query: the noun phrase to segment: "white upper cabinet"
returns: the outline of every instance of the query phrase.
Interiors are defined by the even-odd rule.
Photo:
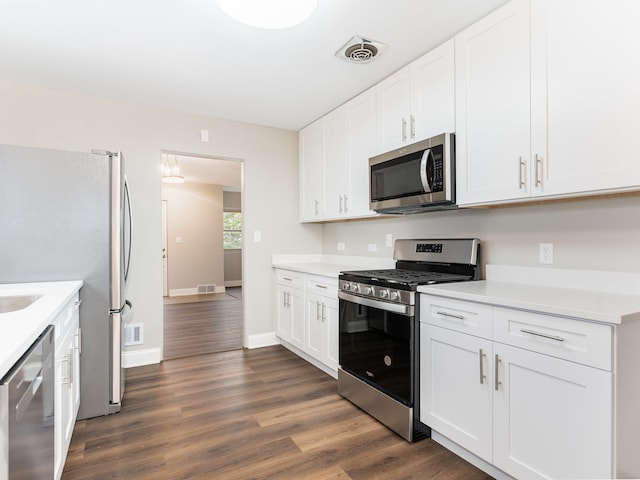
[[[368,159],[375,155],[376,129],[376,102],[375,89],[371,88],[300,131],[299,137],[300,147],[301,222],[336,220],[372,216],[377,215],[369,209]]]
[[[456,90],[457,198],[460,206],[515,201],[533,197],[568,196],[636,189],[640,182],[640,143],[633,141],[640,133],[640,96],[636,93],[640,80],[640,69],[634,59],[640,49],[640,32],[634,24],[640,16],[640,1],[626,0],[612,3],[594,0],[515,0],[456,35]]]
[[[302,129],[299,133],[299,157],[300,211],[301,221],[312,221],[324,218],[324,155],[323,134],[321,121],[319,120]]]
[[[515,0],[465,30],[455,37],[456,61],[456,161],[457,175],[456,192],[458,204],[471,204],[529,196],[528,175],[527,171],[530,155],[530,72],[529,43],[529,6],[527,0]]]
[[[378,132],[377,153],[382,153],[445,132],[453,132],[455,127],[454,116],[455,112],[454,89],[454,41],[450,40],[381,82],[377,86],[378,118]]]
[[[595,191],[626,189],[640,185],[640,142],[640,64],[638,60],[640,49],[640,3],[636,0],[617,0],[613,2],[598,0],[531,0],[532,104],[532,151],[538,156],[540,185],[534,191],[534,195],[549,195]]]

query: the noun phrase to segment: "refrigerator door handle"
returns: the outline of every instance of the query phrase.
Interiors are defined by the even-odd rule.
[[[125,272],[124,274],[125,282],[127,282],[129,275],[130,263],[131,259],[132,247],[132,212],[130,196],[128,181],[125,175],[124,180],[124,189],[125,203],[127,210],[128,227],[124,232],[128,231],[128,235],[127,250],[125,253]]]

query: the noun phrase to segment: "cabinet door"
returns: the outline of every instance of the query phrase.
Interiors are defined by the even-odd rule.
[[[322,118],[322,123],[324,151],[325,218],[338,218],[346,213],[345,204],[345,198],[348,194],[349,148],[349,131],[348,112],[344,105]]]
[[[411,64],[411,109],[409,135],[412,142],[421,140],[447,132],[455,132],[455,97],[454,88],[455,84],[454,65],[454,41],[450,40],[422,57]]]
[[[295,346],[301,349],[304,349],[305,337],[305,316],[304,291],[300,289],[289,289],[289,311],[291,328],[290,343]]]
[[[348,196],[345,200],[345,207],[347,216],[352,217],[372,216],[377,214],[369,209],[369,158],[376,155],[376,90],[372,88],[349,102],[346,107],[348,112],[349,144],[349,169],[348,173],[349,183]]]
[[[420,390],[420,420],[440,433],[488,462],[492,461],[492,374],[491,367],[492,343],[484,339],[421,323],[420,364],[421,385]]]
[[[324,176],[324,148],[323,135],[321,121],[317,121],[302,129],[299,133],[300,189],[300,195],[301,221],[315,221],[323,218],[324,214],[324,184],[323,180]]]
[[[55,460],[54,464],[55,472],[55,478],[59,479],[62,473],[69,444],[73,430],[74,422],[74,417],[73,413],[74,401],[72,393],[73,369],[73,359],[74,349],[73,341],[65,333],[56,349],[55,358],[55,390],[54,394],[55,406],[55,416],[54,427],[55,439],[54,452]]]
[[[565,478],[612,478],[612,374],[606,371],[500,344],[494,342],[494,362],[498,359],[498,382],[494,400],[494,465],[519,479]]]
[[[378,153],[382,153],[404,145],[410,141],[409,136],[410,131],[409,118],[411,106],[411,72],[410,67],[406,67],[380,82],[376,87],[377,91],[378,120]]]
[[[621,188],[640,185],[640,109],[638,53],[640,49],[640,30],[637,25],[640,17],[640,3],[636,0],[619,0],[615,2],[592,0],[537,0],[532,2],[532,62],[533,152],[537,154],[541,165],[542,184],[533,193],[537,195],[546,195]]]
[[[289,292],[286,286],[280,285],[276,285],[276,332],[277,336],[286,341],[291,342],[291,312],[288,306],[289,298]]]
[[[325,334],[325,352],[324,363],[333,370],[337,371],[339,364],[339,301],[335,298],[324,297],[323,302],[323,310]]]
[[[305,352],[317,359],[322,361],[325,354],[325,337],[323,317],[323,305],[321,296],[314,294],[307,294],[306,303],[306,331]]]
[[[458,203],[462,205],[526,197],[530,195],[528,188],[530,161],[530,72],[529,2],[525,0],[515,0],[455,36],[456,96],[456,139],[457,195]]]

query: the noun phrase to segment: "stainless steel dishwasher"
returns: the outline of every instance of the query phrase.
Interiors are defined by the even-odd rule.
[[[49,326],[18,361],[0,382],[0,479],[23,480],[51,480],[54,476],[54,327]]]

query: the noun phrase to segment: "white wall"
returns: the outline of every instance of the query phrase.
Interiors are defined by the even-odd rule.
[[[167,261],[169,295],[184,294],[184,290],[194,290],[199,285],[216,285],[216,292],[224,287],[224,254],[222,228],[223,220],[223,187],[219,185],[186,182],[182,184],[163,184],[162,190],[163,200],[167,201]]]
[[[122,150],[125,155],[127,175],[130,183],[135,225],[129,296],[136,306],[135,321],[145,323],[145,345],[128,348],[128,353],[140,349],[161,350],[163,333],[161,259],[161,206],[160,155],[162,150],[244,160],[243,204],[245,225],[244,299],[249,298],[244,307],[245,325],[245,345],[249,336],[273,332],[272,313],[273,301],[271,255],[275,253],[313,253],[321,251],[321,226],[298,224],[298,138],[295,132],[127,104],[98,98],[0,82],[0,143],[80,151],[95,149]],[[200,129],[209,129],[211,141],[207,144],[200,141]],[[253,243],[254,231],[261,231],[261,243]]]
[[[482,241],[484,263],[510,265],[543,266],[538,263],[538,243],[554,243],[554,267],[596,270],[609,270],[640,273],[640,195],[621,198],[596,199],[493,209],[469,209],[418,214],[394,218],[342,223],[331,223],[324,226],[324,253],[392,257],[392,248],[385,248],[385,235],[391,232],[395,238],[417,238],[478,237]],[[336,247],[337,242],[346,242],[346,252],[338,252]],[[377,253],[368,252],[368,243],[377,243]]]

